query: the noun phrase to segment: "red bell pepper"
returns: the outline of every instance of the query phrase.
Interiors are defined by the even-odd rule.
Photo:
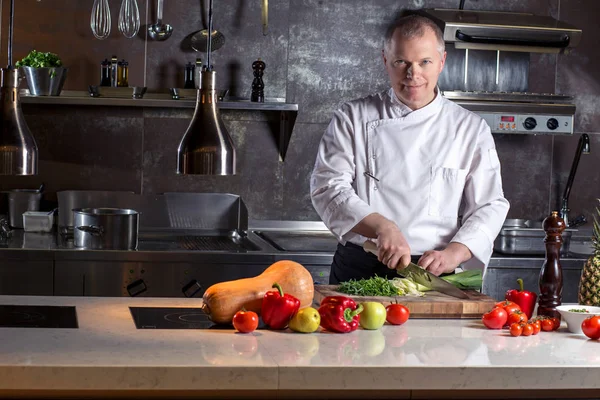
[[[358,328],[360,319],[360,312],[362,312],[363,308],[362,304],[357,305],[352,299],[342,296],[331,296],[324,298],[318,310],[321,318],[321,326],[328,331],[340,333],[345,333],[353,331]]]
[[[526,314],[528,320],[532,317],[537,298],[537,294],[533,292],[522,290],[524,289],[523,280],[519,278],[517,281],[520,287],[520,290],[515,289],[511,289],[506,292],[505,297],[506,300],[511,301],[517,304],[521,308],[522,312]]]
[[[357,306],[355,301],[352,299],[348,297],[344,296],[327,296],[321,301],[320,306],[322,306],[326,304],[340,304],[345,308],[351,308],[354,310]]]
[[[278,289],[275,291],[269,291],[264,295],[261,308],[261,316],[264,323],[271,329],[285,329],[288,325],[293,316],[297,313],[300,307],[300,300],[293,296],[288,294],[284,294],[282,288],[278,283],[274,283],[272,287]]]

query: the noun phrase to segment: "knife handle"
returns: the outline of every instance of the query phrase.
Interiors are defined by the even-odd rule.
[[[363,243],[363,249],[367,252],[371,253],[377,256],[378,256],[378,252],[377,245],[373,242],[368,240]]]

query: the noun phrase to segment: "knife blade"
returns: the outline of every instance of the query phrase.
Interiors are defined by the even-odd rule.
[[[430,289],[454,297],[464,299],[469,299],[469,296],[465,292],[448,282],[442,279],[426,270],[411,262],[406,268],[401,267],[401,266],[395,269],[398,274]],[[368,252],[378,255],[376,244],[370,241],[366,241],[363,245],[363,249]]]

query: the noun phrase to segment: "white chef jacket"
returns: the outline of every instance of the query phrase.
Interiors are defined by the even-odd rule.
[[[360,245],[368,239],[350,230],[370,213],[378,213],[395,222],[403,233],[414,256],[429,250],[442,250],[451,242],[461,243],[468,247],[474,257],[462,265],[464,269],[485,269],[492,254],[493,242],[500,231],[510,205],[503,195],[500,165],[490,128],[482,118],[437,94],[434,100],[425,107],[413,111],[398,100],[392,88],[387,91],[345,103],[336,111],[321,141],[310,183],[311,198],[315,209],[326,225],[343,245],[348,241]]]

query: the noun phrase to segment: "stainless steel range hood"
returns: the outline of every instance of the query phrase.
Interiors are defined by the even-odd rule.
[[[443,30],[445,42],[454,44],[457,49],[472,49],[548,53],[567,53],[579,44],[582,35],[582,31],[566,23],[557,20],[549,16],[543,16],[526,13],[443,9],[425,9],[417,12],[430,18],[437,22]]]

